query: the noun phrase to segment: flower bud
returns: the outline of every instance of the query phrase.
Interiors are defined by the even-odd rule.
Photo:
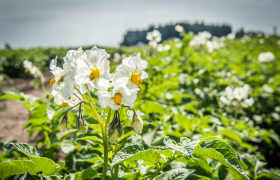
[[[65,114],[61,119],[59,122],[59,125],[61,132],[65,132],[67,129],[69,122],[68,117],[66,112]]]
[[[143,129],[143,121],[141,117],[136,113],[134,113],[132,123],[134,130],[137,134],[141,134]]]
[[[88,124],[84,118],[83,119],[82,112],[82,108],[80,104],[79,115],[76,121],[76,128],[82,132],[82,133],[86,133],[88,130]]]
[[[78,118],[76,121],[76,128],[82,132],[82,133],[86,133],[88,130],[88,123],[82,118]]]
[[[109,135],[109,140],[112,144],[113,143],[117,140],[118,136],[118,131],[116,129],[111,133],[113,134]]]
[[[118,138],[122,137],[124,130],[123,131],[123,126],[119,123],[117,127],[118,137]]]

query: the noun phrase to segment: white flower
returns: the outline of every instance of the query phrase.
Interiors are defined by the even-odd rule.
[[[128,110],[127,112],[127,116],[128,115],[131,120],[132,118],[132,125],[134,129],[134,130],[137,134],[141,134],[143,129],[143,121],[141,117],[139,116],[144,115],[146,115],[138,110],[137,110],[135,114],[134,111],[132,111]]]
[[[227,35],[227,39],[232,40],[235,38],[235,34],[233,33],[231,33]]]
[[[36,75],[35,74],[38,69],[37,67],[32,64],[33,63],[27,60],[25,60],[24,62],[23,60],[23,65],[25,69],[25,72],[28,72],[29,71],[32,75]]]
[[[260,53],[258,57],[258,60],[261,62],[271,62],[275,60],[275,57],[273,53],[271,52],[263,52],[265,53]]]
[[[184,31],[184,28],[180,25],[176,25],[175,28],[176,31],[180,33]]]
[[[242,104],[243,107],[249,107],[253,105],[254,103],[254,99],[252,98],[248,99],[245,99],[243,103]]]
[[[135,101],[137,97],[138,88],[133,89],[129,89],[125,86],[122,84],[118,86],[115,86],[113,90],[111,92],[103,91],[98,91],[96,94],[98,95],[99,99],[100,106],[105,109],[106,108],[109,106],[112,110],[118,110],[122,103],[123,101],[126,105],[131,106],[132,106]]]
[[[198,35],[200,38],[206,39],[210,39],[211,38],[211,34],[209,32],[205,31],[201,32],[199,32]]]
[[[86,50],[83,54],[83,55],[78,58],[76,64],[77,69],[77,73],[74,77],[76,83],[80,85],[87,84],[90,90],[94,92],[94,88],[96,88],[102,90],[106,90],[110,86],[109,81],[111,79],[111,75],[109,70],[110,68],[110,63],[108,59],[110,55],[103,49],[99,49],[95,46],[90,50]]]
[[[114,80],[121,78],[124,78],[123,81],[129,89],[133,89],[137,87],[141,90],[142,90],[141,84],[143,83],[142,79],[148,78],[148,74],[143,70],[147,68],[148,62],[140,58],[140,53],[138,53],[137,56],[131,57],[132,56],[124,58],[121,65],[119,65],[116,69],[115,75],[115,79]]]
[[[57,65],[57,55],[54,60],[53,58],[50,63],[49,68],[51,71],[55,69]]]
[[[76,50],[69,50],[66,55],[63,59],[64,60],[63,69],[66,71],[64,72],[69,72],[70,70],[74,71],[74,74],[76,74],[76,62],[78,58],[82,55],[84,51],[83,52],[82,47],[81,47]]]
[[[222,91],[222,95],[226,97],[227,99],[232,100],[234,98],[233,93],[233,89],[229,86],[228,85],[223,93]]]
[[[151,41],[149,42],[149,46],[150,46],[154,48],[156,48],[158,44],[157,43],[156,41]]]
[[[234,98],[235,98],[240,101],[241,100],[246,97],[246,93],[244,89],[245,88],[240,87],[238,87],[234,89],[233,94]]]
[[[273,89],[271,88],[266,84],[262,86],[263,91],[267,92],[268,93],[272,93],[273,91]]]
[[[148,32],[146,37],[147,39],[147,40],[151,41],[160,42],[161,40],[161,33],[157,30],[153,30],[152,32]]]
[[[221,104],[224,106],[225,105],[229,105],[230,104],[230,100],[225,97],[226,96],[221,96],[220,99]]]
[[[159,52],[166,51],[170,50],[171,46],[167,44],[168,45],[165,45],[159,44],[157,48],[157,49]]]
[[[118,63],[118,61],[119,63],[121,59],[121,55],[118,53],[114,53],[113,61]]]

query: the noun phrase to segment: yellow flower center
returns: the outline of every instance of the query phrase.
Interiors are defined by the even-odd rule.
[[[141,85],[143,82],[139,76],[139,74],[137,73],[132,73],[131,77],[131,81],[135,84],[136,84],[139,89],[142,90],[142,86]]]
[[[29,70],[28,68],[25,68],[25,69],[26,74]]]
[[[53,86],[53,85],[55,82],[55,78],[51,79],[49,83],[49,87]]]
[[[239,92],[239,96],[241,96],[241,92]]]
[[[66,107],[68,104],[69,103],[63,102],[62,103],[62,107]]]
[[[92,81],[99,77],[99,71],[95,66],[94,68],[91,72],[89,76],[89,79]]]
[[[121,105],[122,99],[122,95],[120,93],[116,93],[113,99],[114,99],[115,104],[117,105]]]

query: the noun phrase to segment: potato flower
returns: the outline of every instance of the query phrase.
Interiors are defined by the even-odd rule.
[[[99,99],[100,106],[105,109],[106,108],[109,106],[112,110],[118,110],[122,103],[124,102],[126,105],[131,106],[132,106],[136,99],[137,98],[138,88],[130,89],[127,87],[122,83],[119,85],[114,87],[112,91],[111,92],[103,91],[98,91],[96,94],[98,95]]]
[[[80,85],[87,84],[90,90],[94,92],[94,88],[101,90],[105,90],[106,91],[109,86],[109,80],[111,79],[110,68],[110,63],[108,59],[110,55],[103,49],[99,49],[95,46],[90,50],[86,50],[77,60],[76,64],[77,70],[77,74],[75,74],[74,78],[76,83]]]
[[[25,60],[24,62],[23,60],[23,65],[25,69],[25,72],[29,72],[33,75],[35,75],[35,74],[38,69],[37,67],[32,64],[33,63],[27,60]]]
[[[176,25],[175,28],[176,31],[180,33],[184,31],[184,28],[180,25]]]
[[[254,103],[254,99],[252,98],[248,99],[245,99],[243,103],[242,101],[242,106],[245,107],[249,107],[253,105]]]
[[[240,87],[238,87],[234,89],[233,93],[233,97],[240,101],[245,98],[246,98],[246,90],[245,92],[244,88]]]
[[[141,84],[143,83],[143,79],[148,78],[148,74],[143,70],[147,68],[148,62],[140,58],[140,53],[138,53],[137,56],[131,57],[132,56],[124,58],[121,65],[116,68],[115,76],[115,80],[121,78],[125,81],[124,82],[129,89],[134,89],[138,87],[141,91],[142,89],[142,88]]]
[[[260,53],[258,57],[258,60],[261,62],[271,62],[275,60],[275,55],[271,52],[262,52],[264,53]]]
[[[157,30],[153,30],[152,32],[148,32],[146,38],[148,39],[146,40],[153,41],[157,42],[157,43],[161,41],[161,33]]]

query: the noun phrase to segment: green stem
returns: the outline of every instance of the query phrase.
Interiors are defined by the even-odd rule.
[[[114,180],[118,179],[119,165],[120,164],[118,164],[114,166],[113,175],[113,180]]]
[[[41,78],[41,82],[43,94],[45,103],[47,102],[45,90],[44,80],[42,79]]]
[[[163,169],[173,161],[178,158],[182,157],[182,155],[179,155],[170,159],[157,170],[150,178],[150,180],[153,180]]]
[[[102,180],[106,180],[106,176],[108,163],[108,144],[107,131],[107,127],[109,123],[108,123],[110,119],[111,112],[111,108],[109,108],[109,110],[106,122],[103,122],[106,124],[102,127],[104,128],[103,133],[103,140],[104,156],[104,161],[102,173]]]

